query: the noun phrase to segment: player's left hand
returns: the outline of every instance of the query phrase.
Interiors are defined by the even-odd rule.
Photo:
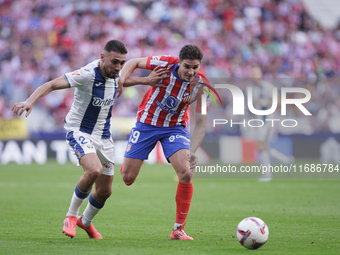
[[[12,110],[14,115],[17,116],[21,116],[24,111],[26,111],[27,112],[25,116],[28,117],[29,114],[31,113],[33,105],[28,104],[26,101],[25,102],[21,102],[17,103],[14,104],[11,110]]]
[[[160,81],[169,77],[169,75],[167,75],[168,70],[159,66],[155,67],[157,68],[154,68],[147,78],[148,78],[148,83],[150,86],[159,87],[166,87],[166,86],[160,83]]]
[[[188,154],[188,160],[190,163],[190,172],[193,172],[194,171],[196,166],[198,162],[198,157],[193,153],[189,151]]]

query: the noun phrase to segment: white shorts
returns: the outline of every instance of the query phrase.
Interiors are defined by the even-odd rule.
[[[105,139],[96,138],[88,134],[84,133],[80,131],[69,131],[67,133],[66,140],[71,149],[78,158],[78,166],[80,158],[86,154],[91,153],[96,153],[100,161],[103,165],[103,175],[112,176],[114,175],[114,143],[112,139],[113,138]]]

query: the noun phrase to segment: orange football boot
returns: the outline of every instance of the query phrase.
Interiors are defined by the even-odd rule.
[[[91,224],[91,225],[87,227],[82,223],[81,218],[83,216],[79,216],[76,222],[76,225],[81,228],[85,230],[87,233],[90,239],[103,239],[103,238],[99,232],[95,229],[92,223]]]
[[[73,216],[67,216],[63,222],[63,233],[65,233],[65,235],[71,237],[71,238],[75,237],[76,233],[76,225],[77,217]]]
[[[180,226],[180,227],[175,230],[173,228],[172,234],[171,232],[170,238],[173,240],[194,240],[194,239],[184,232],[184,227],[186,223],[185,223]]]

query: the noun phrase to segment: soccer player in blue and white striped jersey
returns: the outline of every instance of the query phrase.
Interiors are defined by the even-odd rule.
[[[116,40],[110,40],[105,46],[100,59],[94,61],[76,71],[68,73],[44,84],[37,88],[29,98],[24,102],[16,103],[12,109],[15,115],[20,115],[27,110],[26,117],[31,113],[34,102],[54,90],[64,89],[72,87],[75,87],[74,100],[72,106],[65,119],[65,128],[67,132],[67,142],[79,160],[79,164],[83,167],[84,173],[78,182],[71,200],[70,206],[63,224],[63,232],[72,238],[76,235],[76,225],[84,229],[88,234],[90,238],[101,239],[102,237],[98,231],[93,227],[92,222],[94,217],[104,205],[105,201],[111,194],[111,187],[113,179],[114,169],[114,147],[110,132],[110,122],[112,106],[117,92],[117,80],[121,69],[126,60],[127,51],[124,44],[120,41]],[[89,202],[82,216],[78,217],[80,207],[84,201],[89,195]],[[90,195],[94,183],[96,187]]]
[[[20,115],[26,110],[26,117],[31,113],[34,103],[40,98],[55,90],[63,89],[74,87],[75,89],[73,104],[65,119],[65,128],[67,132],[66,139],[71,149],[77,157],[79,165],[83,167],[84,173],[77,184],[71,200],[70,206],[63,224],[63,232],[72,238],[76,235],[76,225],[82,228],[86,231],[90,238],[101,239],[102,237],[98,231],[92,226],[92,221],[95,216],[104,205],[105,201],[111,194],[111,189],[114,172],[114,146],[110,131],[110,121],[113,102],[122,92],[118,87],[118,83],[119,73],[126,60],[127,51],[124,44],[120,41],[116,40],[110,40],[105,46],[100,58],[73,72],[67,73],[38,87],[28,99],[24,102],[17,103],[11,108],[15,115]],[[164,78],[165,71],[161,70],[156,70],[145,79],[146,84],[156,86],[160,86],[158,81]],[[84,201],[89,195],[89,202],[82,216],[78,217],[80,207]],[[96,184],[92,194],[90,194],[93,184]]]

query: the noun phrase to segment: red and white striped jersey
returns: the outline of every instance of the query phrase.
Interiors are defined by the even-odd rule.
[[[148,91],[145,95],[138,109],[137,120],[143,123],[155,126],[166,127],[171,127],[181,125],[185,127],[188,121],[189,115],[188,117],[190,103],[191,103],[197,100],[196,112],[201,112],[201,97],[202,93],[207,93],[202,90],[203,88],[209,91],[209,87],[203,85],[210,85],[209,81],[200,71],[192,82],[188,82],[180,79],[176,71],[178,64],[179,58],[174,57],[167,55],[162,56],[156,56],[148,57],[146,68],[152,70],[158,66],[168,69],[168,73],[169,77],[159,82],[167,87],[150,87]],[[207,107],[208,105],[208,99],[207,101]]]

